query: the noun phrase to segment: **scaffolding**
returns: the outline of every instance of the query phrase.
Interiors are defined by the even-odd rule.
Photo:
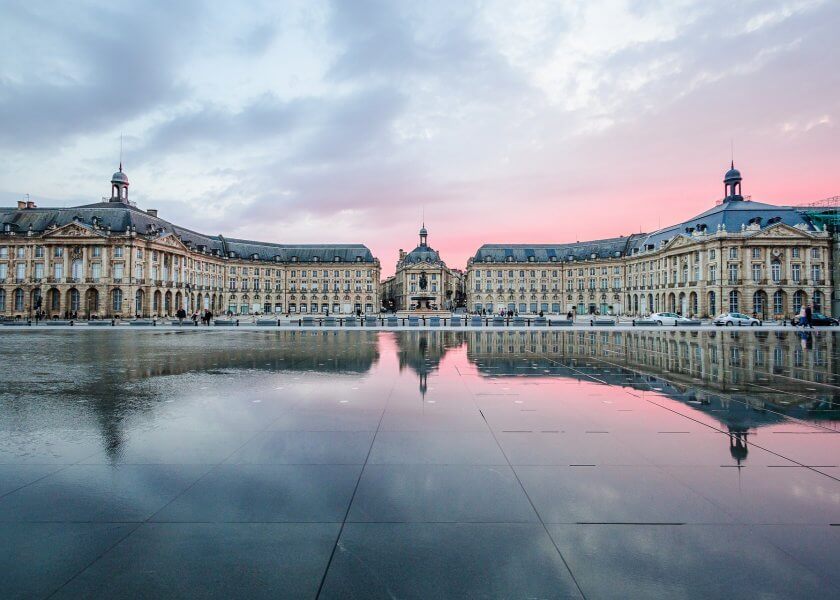
[[[800,205],[803,211],[812,222],[815,225],[832,233],[840,233],[840,196],[835,196]]]

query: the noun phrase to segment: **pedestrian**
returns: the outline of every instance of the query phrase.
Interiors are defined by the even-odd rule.
[[[806,322],[806,315],[805,308],[806,307],[802,306],[798,314],[798,318],[797,323],[800,326],[804,327]]]
[[[573,318],[573,314],[571,310],[569,310],[566,316],[567,320],[572,320]]]
[[[199,325],[198,324],[198,312],[196,311],[194,311],[192,315],[192,320],[195,326]]]
[[[804,309],[805,313],[805,324],[809,329],[813,329],[812,318],[813,313],[812,308],[809,303]]]

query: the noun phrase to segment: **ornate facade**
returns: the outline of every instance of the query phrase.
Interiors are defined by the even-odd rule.
[[[463,305],[463,272],[449,268],[441,258],[438,252],[428,245],[428,232],[424,224],[419,231],[419,244],[415,249],[407,253],[400,249],[395,274],[383,281],[382,288],[383,307],[388,310],[452,310]]]
[[[215,313],[333,313],[378,312],[380,264],[367,247],[360,244],[290,245],[241,240],[197,233],[159,218],[156,210],[141,210],[128,201],[129,181],[121,167],[113,176],[111,198],[99,203],[70,208],[37,208],[33,202],[19,202],[16,208],[0,208],[0,315],[15,318],[33,317],[37,311],[48,317],[73,316],[80,318],[171,316],[182,306],[189,312],[208,309]]]
[[[838,297],[831,280],[835,247],[833,236],[804,210],[755,202],[741,195],[741,174],[733,165],[724,177],[725,197],[721,203],[686,222],[653,232],[590,242],[553,245],[483,245],[468,262],[466,278],[467,303],[470,310],[514,309],[521,313],[594,313],[638,316],[664,311],[699,317],[712,316],[725,311],[746,312],[767,319],[794,315],[809,302],[817,310],[830,313]]]

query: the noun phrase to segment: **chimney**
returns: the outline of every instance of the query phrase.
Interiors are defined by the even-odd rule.
[[[27,201],[26,204],[26,208],[31,209],[37,208],[36,203],[33,201]]]
[[[157,217],[157,209],[147,209],[147,214],[153,217]]]
[[[24,209],[27,207],[27,203],[24,201],[19,200],[18,202],[17,200],[17,208],[20,210]]]

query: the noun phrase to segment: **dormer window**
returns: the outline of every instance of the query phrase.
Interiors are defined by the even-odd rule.
[[[257,253],[253,253],[251,256],[251,259],[254,260],[258,260],[259,256]]]
[[[319,261],[319,257],[315,256],[312,258],[312,262],[317,262]]]
[[[333,260],[333,261],[337,263],[337,262],[341,262],[341,257],[337,256],[335,256]]]
[[[291,262],[295,263],[298,262],[298,258],[297,256],[293,256],[290,258]]]

